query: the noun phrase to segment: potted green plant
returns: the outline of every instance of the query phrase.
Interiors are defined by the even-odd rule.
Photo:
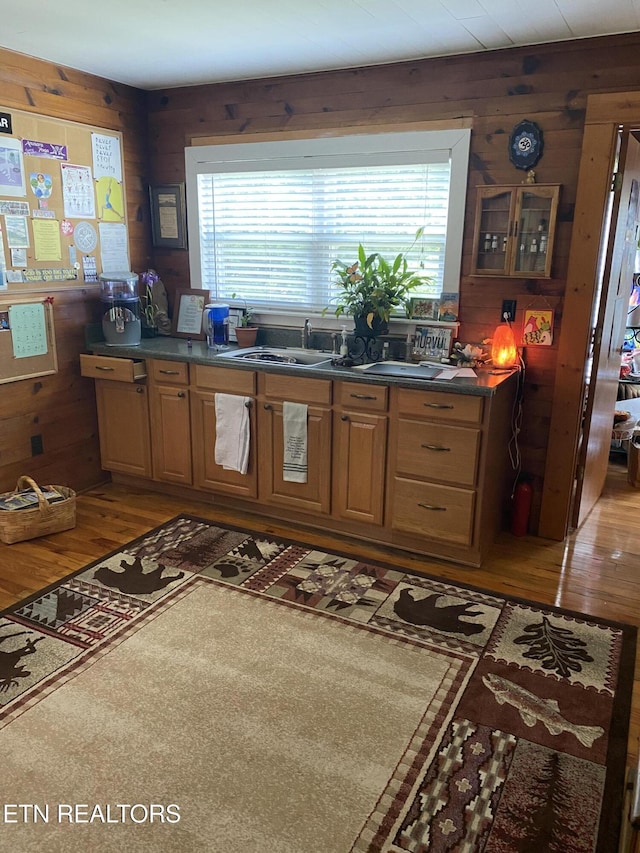
[[[232,296],[233,299],[239,298],[244,304],[244,309],[239,319],[239,323],[235,328],[235,332],[239,348],[247,348],[255,345],[258,330],[258,326],[254,321],[254,309],[248,306],[245,300],[233,293]]]
[[[417,231],[410,249],[398,254],[392,261],[387,261],[378,251],[368,255],[361,243],[358,248],[358,259],[350,264],[339,259],[333,262],[332,269],[337,275],[341,291],[336,298],[335,313],[337,317],[347,314],[353,315],[357,334],[369,337],[385,333],[388,329],[388,323],[392,310],[404,306],[408,314],[408,304],[411,291],[431,281],[429,277],[409,268],[406,254],[423,234],[422,228]]]

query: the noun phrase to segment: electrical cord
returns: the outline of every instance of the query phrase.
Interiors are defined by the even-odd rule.
[[[519,356],[517,368],[518,372],[518,385],[512,408],[511,417],[511,436],[508,443],[508,451],[512,469],[516,472],[511,492],[511,498],[513,499],[516,487],[522,471],[522,463],[519,442],[519,436],[521,429],[523,415],[522,410],[522,405],[525,377],[525,365],[521,355]]]

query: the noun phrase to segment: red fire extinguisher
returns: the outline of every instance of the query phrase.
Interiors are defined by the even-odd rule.
[[[521,480],[516,486],[513,497],[513,501],[511,521],[511,533],[516,536],[523,536],[527,534],[528,530],[528,524],[531,507],[533,490],[531,484],[526,480]]]

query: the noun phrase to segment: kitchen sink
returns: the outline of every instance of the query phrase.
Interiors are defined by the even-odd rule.
[[[310,367],[329,364],[333,356],[330,352],[319,351],[290,347],[276,347],[263,346],[221,352],[218,357],[225,358],[239,359],[291,366]]]

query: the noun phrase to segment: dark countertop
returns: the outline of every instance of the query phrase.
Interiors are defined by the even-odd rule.
[[[92,342],[87,348],[94,354],[139,359],[159,359],[256,371],[265,371],[336,380],[340,379],[382,385],[389,385],[491,397],[498,387],[513,376],[517,371],[493,374],[489,368],[479,368],[475,378],[457,377],[451,380],[417,379],[407,377],[379,376],[365,373],[360,369],[329,365],[305,367],[269,362],[230,358],[226,354],[207,348],[206,341],[193,341],[189,347],[186,339],[159,336],[152,338],[143,338],[139,346],[115,346],[100,342]],[[327,359],[333,358],[331,353],[327,353]],[[229,352],[236,348],[231,346]]]

